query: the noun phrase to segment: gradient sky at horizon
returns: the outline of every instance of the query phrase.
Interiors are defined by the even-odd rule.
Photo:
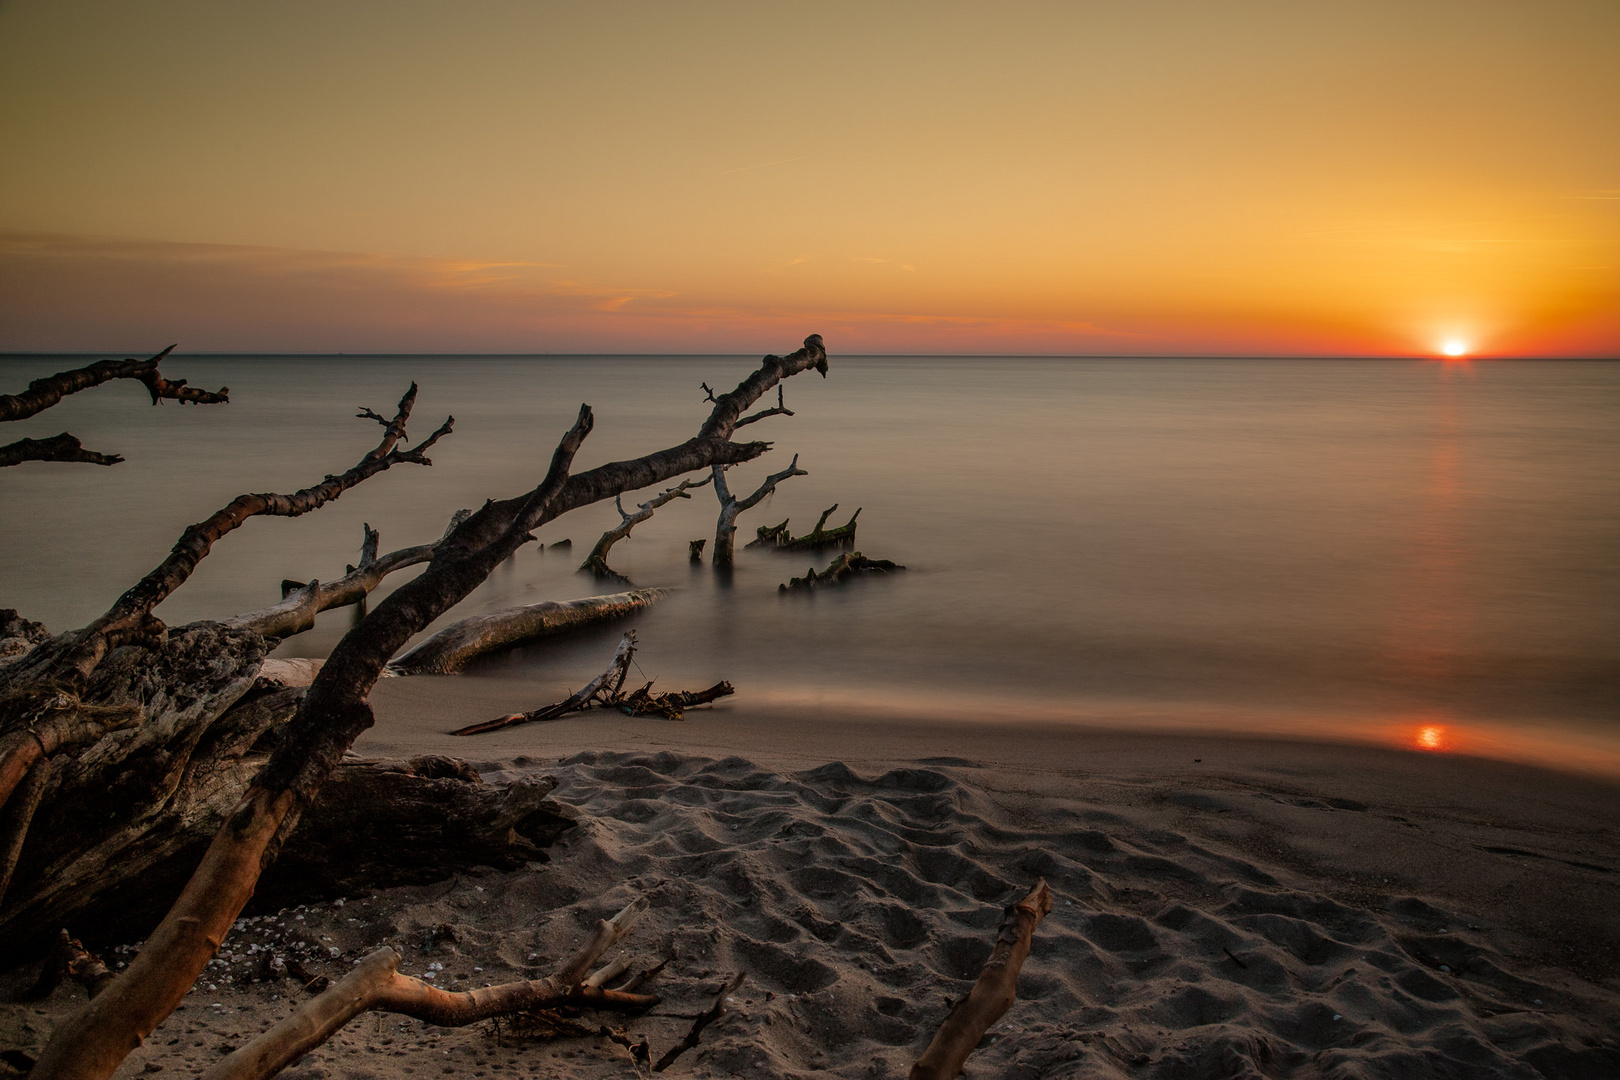
[[[781,352],[818,330],[834,352],[1422,355],[1455,338],[1478,354],[1620,356],[1620,5],[1610,0],[1308,3],[1270,0],[1015,4],[307,2],[0,0],[0,350],[137,350],[179,340],[183,351]]]

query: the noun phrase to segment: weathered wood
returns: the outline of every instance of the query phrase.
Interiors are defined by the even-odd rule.
[[[712,558],[713,564],[720,568],[729,568],[734,564],[735,522],[740,513],[750,509],[773,492],[779,483],[792,476],[809,475],[806,471],[797,468],[798,455],[795,455],[788,468],[767,477],[751,495],[740,500],[731,494],[725,478],[725,465],[715,465],[712,472],[715,492],[720,505],[720,512],[716,528],[715,546]]]
[[[699,706],[712,703],[722,697],[735,694],[735,687],[727,681],[722,681],[704,690],[698,691],[678,691],[652,695],[650,682],[641,688],[622,697],[613,705],[629,716],[656,716],[670,720],[682,720],[685,710]]]
[[[203,1080],[264,1080],[323,1043],[355,1017],[369,1011],[384,1011],[409,1016],[437,1026],[460,1026],[511,1013],[569,1005],[640,1012],[658,1003],[658,996],[604,990],[585,981],[586,973],[601,955],[627,935],[647,906],[640,898],[609,920],[601,920],[583,948],[548,977],[462,992],[446,991],[397,972],[400,955],[387,946],[368,955],[346,976],[317,997],[301,1003],[290,1016],[236,1050],[201,1075]]]
[[[629,584],[629,579],[611,570],[606,561],[613,544],[628,537],[635,526],[651,518],[656,510],[676,498],[690,499],[689,490],[711,483],[712,476],[696,481],[686,480],[639,505],[635,515],[625,512],[621,496],[615,496],[615,505],[621,517],[620,525],[603,533],[580,569],[594,574],[598,579],[609,578]]]
[[[461,670],[469,663],[485,655],[524,644],[574,632],[633,615],[670,594],[665,589],[641,589],[568,601],[548,601],[466,618],[443,629],[387,665],[389,672],[398,675],[450,674]]]
[[[910,1070],[909,1080],[953,1080],[960,1075],[964,1063],[990,1027],[1004,1014],[1014,1001],[1017,977],[1030,950],[1033,931],[1051,910],[1052,900],[1046,882],[1042,878],[1028,895],[1007,909],[993,949],[971,991],[947,1016],[928,1046]]]
[[[85,449],[79,439],[68,433],[64,432],[52,437],[38,440],[25,438],[0,447],[0,467],[14,466],[29,461],[66,462],[86,463],[107,466],[118,464],[125,460],[121,455],[101,453]]]
[[[876,560],[868,559],[858,551],[838,556],[831,562],[826,570],[819,573],[812,567],[808,569],[806,576],[793,578],[787,583],[779,585],[779,592],[807,592],[822,587],[843,585],[859,577],[874,575],[884,575],[905,570],[905,567],[888,560]]]
[[[20,420],[37,414],[59,403],[64,397],[116,379],[128,378],[142,382],[151,394],[153,406],[165,399],[201,404],[223,403],[228,401],[228,387],[214,393],[188,387],[185,379],[167,381],[158,371],[158,365],[176,346],[172,345],[146,360],[129,359],[100,361],[94,364],[32,381],[23,393],[16,395],[0,395],[0,422]]]

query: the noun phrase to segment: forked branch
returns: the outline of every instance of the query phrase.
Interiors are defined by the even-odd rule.
[[[739,499],[732,495],[726,482],[724,466],[716,465],[712,471],[715,491],[721,507],[716,532],[716,544],[712,561],[718,567],[728,567],[733,564],[737,516],[753,507],[773,492],[778,484],[789,477],[808,475],[806,471],[798,469],[796,454],[788,468],[770,476],[749,496]]]
[[[712,476],[695,481],[688,479],[645,502],[638,504],[637,513],[626,513],[620,496],[615,496],[615,505],[621,517],[620,525],[603,533],[580,569],[592,573],[599,578],[607,577],[628,581],[610,569],[607,563],[607,555],[614,544],[628,537],[635,526],[651,518],[656,510],[677,498],[690,499],[689,490],[710,484]]]

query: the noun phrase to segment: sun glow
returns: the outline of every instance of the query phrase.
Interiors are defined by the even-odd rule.
[[[1417,729],[1413,739],[1414,746],[1420,750],[1435,752],[1442,752],[1452,749],[1453,742],[1444,726],[1436,725],[1425,725]]]
[[[1440,352],[1448,358],[1460,358],[1466,355],[1469,351],[1467,342],[1455,338],[1444,341],[1440,347]]]

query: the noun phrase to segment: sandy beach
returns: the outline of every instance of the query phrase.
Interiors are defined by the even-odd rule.
[[[702,1076],[900,1076],[987,956],[1003,908],[1043,876],[1055,893],[1009,1012],[969,1061],[968,1076],[1150,1076],[1599,1077],[1620,1074],[1620,789],[1607,783],[1484,760],[1325,744],[984,724],[857,724],[824,716],[763,714],[738,704],[696,711],[679,723],[600,713],[463,740],[441,734],[447,727],[533,703],[534,687],[518,680],[463,678],[386,680],[373,695],[380,723],[356,747],[367,758],[447,753],[472,760],[490,783],[537,773],[559,780],[553,797],[580,818],[546,863],[511,873],[490,871],[244,919],[187,1001],[124,1065],[119,1076],[196,1072],[287,1012],[300,989],[287,979],[256,981],[262,950],[299,957],[309,971],[335,975],[384,942],[404,952],[403,970],[458,989],[538,975],[579,943],[590,925],[642,895],[652,908],[623,948],[636,968],[672,959],[652,984],[664,1002],[645,1017],[581,1016],[591,1031],[604,1020],[650,1042],[654,1058],[676,1043],[733,972],[747,974],[727,1013],[669,1072]],[[283,1075],[300,1078],[456,1075],[633,1076],[625,1050],[596,1035],[540,1041],[486,1024],[455,1031],[369,1014]],[[40,1003],[4,1005],[9,1045],[35,1047],[84,992],[73,986]]]

